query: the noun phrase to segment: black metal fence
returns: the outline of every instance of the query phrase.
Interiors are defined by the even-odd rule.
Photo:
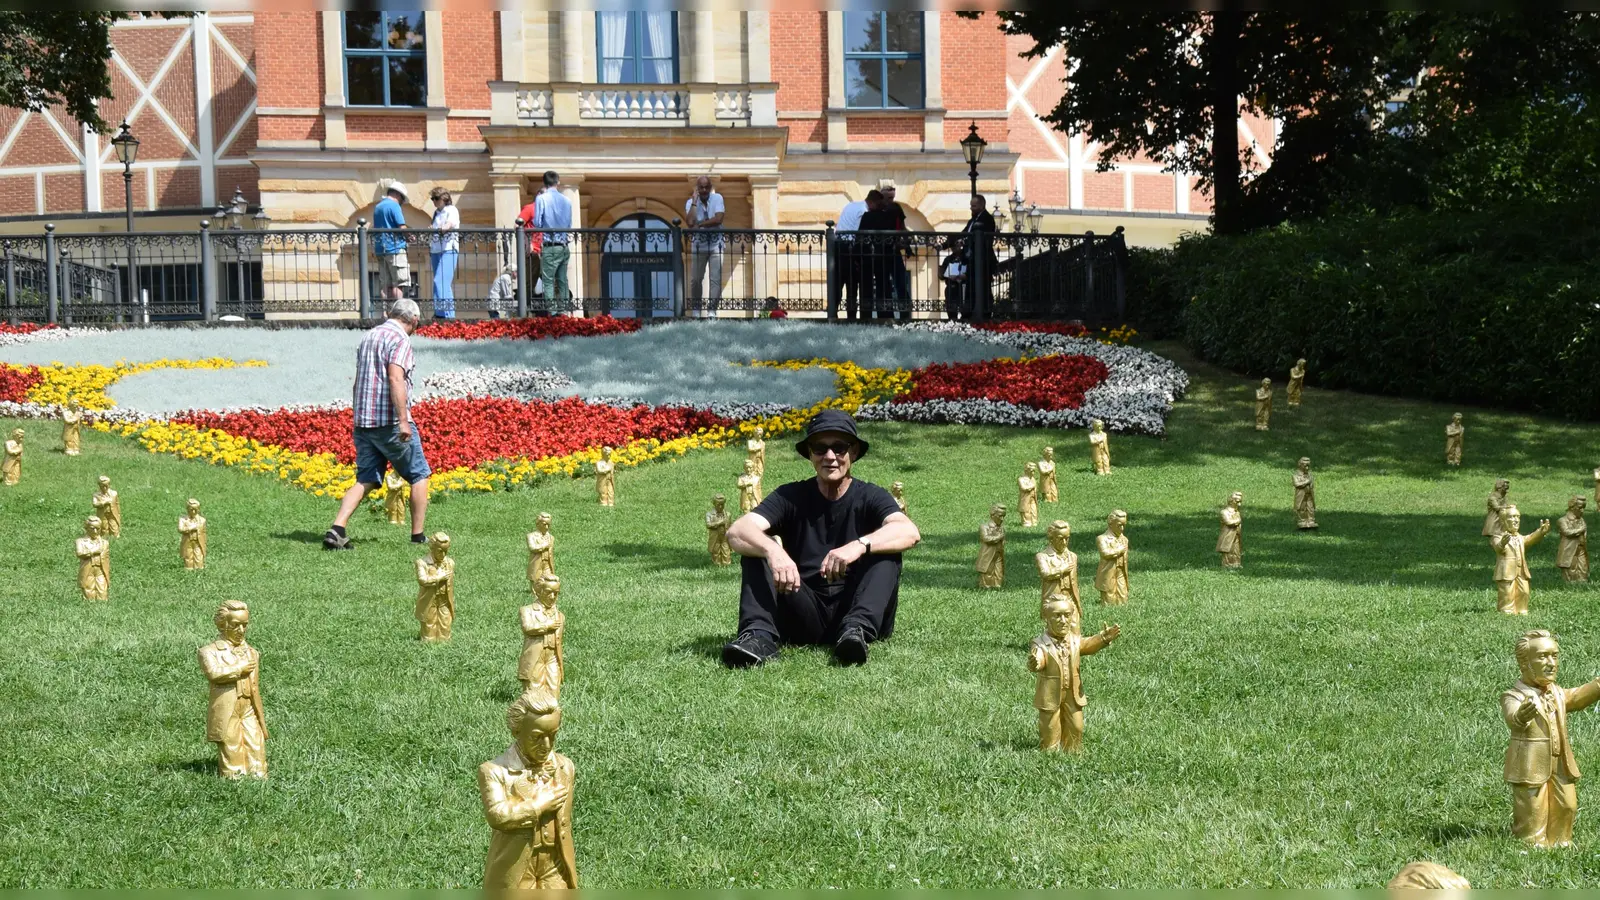
[[[231,319],[372,319],[393,296],[411,297],[428,316],[467,318],[561,314],[667,317],[764,314],[777,306],[794,315],[834,319],[911,318],[1078,320],[1092,325],[1121,323],[1127,256],[1121,227],[1110,235],[1074,234],[907,232],[838,232],[834,228],[696,231],[638,218],[625,227],[561,231],[467,228],[445,233],[417,230],[329,229],[213,230],[206,221],[194,232],[58,235],[50,224],[42,236],[1,237],[5,318],[10,321],[95,324]]]

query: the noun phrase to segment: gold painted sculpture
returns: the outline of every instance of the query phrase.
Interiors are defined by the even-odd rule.
[[[1221,556],[1221,563],[1224,568],[1240,568],[1242,564],[1242,492],[1235,491],[1229,497],[1220,511],[1220,530],[1216,550]]]
[[[731,548],[727,540],[727,531],[732,519],[725,510],[726,496],[719,493],[712,498],[712,510],[705,515],[705,524],[708,534],[708,550],[714,565],[727,566],[731,564],[732,558]]]
[[[231,599],[220,606],[213,619],[220,635],[218,640],[201,646],[197,652],[199,664],[210,685],[209,700],[206,722],[206,740],[219,745],[219,776],[235,780],[246,775],[258,778],[267,777],[265,742],[268,736],[262,705],[259,676],[259,652],[244,640],[249,620],[248,605],[241,601]]]
[[[754,463],[754,472],[758,478],[764,477],[765,465],[765,455],[764,428],[758,425],[754,429],[754,436],[746,442],[747,458]]]
[[[535,530],[527,534],[527,543],[529,554],[527,573],[530,588],[535,590],[540,579],[544,576],[554,573],[553,560],[553,536],[551,532],[552,516],[547,512],[542,512],[537,515]]]
[[[575,769],[570,759],[552,749],[562,720],[558,699],[549,692],[535,687],[513,702],[507,712],[507,725],[515,741],[502,755],[479,766],[477,778],[484,815],[492,830],[485,868],[484,887],[487,891],[551,889],[572,889],[578,887],[572,828]]]
[[[745,459],[743,466],[743,473],[737,479],[736,483],[739,494],[739,506],[741,515],[749,513],[761,502],[761,478],[755,471],[755,462],[751,459]]]
[[[76,539],[75,552],[79,560],[79,586],[85,601],[103,601],[108,599],[110,573],[109,552],[109,540],[102,536],[102,523],[98,517],[90,516],[84,522],[84,537]]]
[[[525,691],[534,685],[547,690],[554,696],[558,696],[564,679],[564,613],[556,607],[561,584],[559,577],[547,572],[533,585],[537,602],[522,607],[519,616],[521,628],[524,635],[524,645],[518,663],[518,677]]]
[[[1118,509],[1111,512],[1107,518],[1107,531],[1098,536],[1096,543],[1100,559],[1097,569],[1094,583],[1103,605],[1121,605],[1127,603],[1129,596],[1128,565],[1129,542],[1124,533],[1129,516],[1125,511]]]
[[[101,520],[105,532],[108,537],[120,537],[121,529],[121,519],[120,500],[118,492],[111,488],[111,479],[103,475],[98,478],[98,491],[92,496],[91,501],[96,514]]]
[[[64,454],[70,456],[79,456],[81,449],[81,427],[84,421],[84,413],[75,398],[68,398],[62,409],[61,415],[62,427],[62,441]]]
[[[1500,612],[1507,614],[1527,615],[1530,596],[1530,572],[1526,561],[1525,548],[1539,543],[1550,530],[1550,520],[1542,520],[1539,529],[1526,535],[1520,534],[1521,515],[1516,506],[1510,504],[1501,511],[1502,533],[1489,538],[1496,555],[1493,577],[1497,593],[1497,605]]]
[[[989,519],[980,527],[980,549],[975,570],[979,573],[978,584],[979,589],[996,589],[1003,588],[1005,565],[1005,539],[1004,522],[1007,511],[1004,504],[995,504],[991,509]]]
[[[1255,393],[1255,429],[1259,431],[1268,431],[1269,427],[1273,393],[1270,378],[1263,378],[1260,386]]]
[[[1481,532],[1481,536],[1494,537],[1502,533],[1502,513],[1505,507],[1509,505],[1508,497],[1509,487],[1509,481],[1505,479],[1498,479],[1495,484],[1487,500],[1485,517]]]
[[[1461,465],[1464,437],[1464,426],[1462,422],[1462,413],[1454,413],[1451,421],[1446,428],[1446,461],[1448,465],[1457,466]]]
[[[1075,603],[1081,605],[1078,581],[1077,556],[1067,548],[1071,532],[1069,522],[1062,520],[1055,520],[1047,527],[1048,550],[1037,553],[1035,559],[1041,582],[1041,605],[1052,596],[1058,595],[1067,596]]]
[[[23,446],[24,430],[16,427],[11,434],[11,438],[5,442],[3,462],[0,462],[0,479],[4,485],[13,486],[19,483]]]
[[[443,532],[436,532],[429,541],[429,556],[417,560],[416,569],[419,588],[415,609],[415,617],[420,624],[419,639],[425,641],[441,641],[450,639],[455,609],[453,582],[455,561],[447,555],[450,545],[450,537]]]
[[[1299,461],[1292,480],[1294,489],[1294,510],[1297,521],[1297,527],[1301,530],[1317,529],[1315,499],[1315,480],[1310,471],[1310,458],[1302,457]]]
[[[1464,877],[1444,866],[1430,861],[1413,861],[1402,868],[1386,886],[1390,891],[1407,890],[1470,891],[1470,884]]]
[[[900,481],[895,481],[891,483],[890,492],[898,507],[900,512],[905,513],[907,510],[907,503],[904,496],[904,484]]]
[[[410,488],[406,481],[395,470],[391,469],[384,476],[385,495],[384,506],[389,523],[395,525],[406,525]]]
[[[611,458],[614,451],[609,447],[603,447],[601,451],[601,458],[595,462],[596,488],[599,504],[606,507],[615,507],[615,464]]]
[[[1556,684],[1560,647],[1550,631],[1534,630],[1519,636],[1514,647],[1521,678],[1499,698],[1502,714],[1511,734],[1505,757],[1504,780],[1509,784],[1513,803],[1513,834],[1534,847],[1562,847],[1571,845],[1574,820],[1578,810],[1576,784],[1580,775],[1568,737],[1567,715],[1591,706],[1600,696],[1600,677],[1574,689],[1565,689]]]
[[[1589,560],[1587,550],[1587,525],[1583,514],[1586,503],[1584,496],[1576,495],[1569,500],[1568,512],[1557,522],[1557,529],[1560,535],[1556,564],[1567,582],[1588,582]]]
[[[1306,370],[1306,360],[1302,358],[1297,360],[1296,364],[1291,368],[1286,390],[1286,402],[1289,407],[1296,408],[1301,405],[1302,395]]]
[[[1035,527],[1038,523],[1038,464],[1030,461],[1024,465],[1024,475],[1018,478],[1019,498],[1019,516],[1024,527]]]
[[[1030,648],[1028,669],[1036,674],[1036,689],[1033,704],[1038,713],[1038,727],[1041,751],[1081,752],[1084,727],[1083,711],[1086,704],[1080,678],[1080,657],[1097,653],[1113,642],[1120,634],[1119,626],[1112,624],[1098,634],[1085,638],[1080,637],[1080,620],[1078,606],[1071,598],[1057,594],[1046,599],[1041,610],[1046,625],[1046,633],[1035,638]]]
[[[1037,463],[1039,474],[1040,491],[1045,502],[1057,502],[1059,498],[1057,479],[1056,466],[1053,447],[1045,446],[1042,453],[1043,458]]]
[[[1096,475],[1111,475],[1111,464],[1108,441],[1103,422],[1097,419],[1092,422],[1089,439],[1093,469]]]
[[[206,519],[200,515],[200,502],[195,499],[188,499],[186,506],[186,513],[178,519],[178,528],[180,535],[180,555],[184,568],[193,570],[204,568],[207,546]]]

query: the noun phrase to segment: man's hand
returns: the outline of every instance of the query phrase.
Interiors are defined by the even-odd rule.
[[[797,566],[784,550],[779,549],[768,555],[768,562],[772,570],[775,587],[778,592],[785,594],[793,593],[799,590],[801,582]]]
[[[1518,723],[1525,725],[1533,720],[1538,710],[1537,701],[1525,695],[1515,714],[1515,718]]]
[[[1109,643],[1120,637],[1120,625],[1113,624],[1104,629],[1099,635]]]
[[[827,554],[821,566],[821,573],[828,581],[836,581],[845,577],[849,565],[861,558],[866,552],[865,546],[859,541],[852,541],[841,547],[836,548]]]
[[[1540,522],[1539,533],[1547,533],[1551,527],[1551,523],[1549,519],[1542,519]]]
[[[413,432],[413,424],[409,417],[403,417],[398,424],[398,435],[403,442],[410,442]]]

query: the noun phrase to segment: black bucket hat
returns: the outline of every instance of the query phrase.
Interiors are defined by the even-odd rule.
[[[805,437],[795,444],[796,451],[804,458],[810,459],[808,443],[810,437],[818,433],[827,432],[838,432],[847,434],[854,439],[858,446],[858,452],[852,456],[852,461],[858,460],[868,454],[869,443],[858,435],[856,422],[849,414],[836,410],[824,410],[810,419],[805,427]]]

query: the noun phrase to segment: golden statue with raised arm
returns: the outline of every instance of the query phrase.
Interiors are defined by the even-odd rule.
[[[1078,580],[1077,556],[1068,547],[1071,531],[1069,522],[1063,520],[1055,520],[1047,527],[1049,548],[1036,554],[1035,559],[1041,582],[1041,605],[1050,597],[1058,594],[1069,597],[1073,602],[1081,605]]]
[[[209,701],[206,722],[206,740],[217,744],[219,751],[219,773],[223,778],[236,779],[246,775],[258,778],[267,777],[265,742],[268,735],[264,720],[259,677],[259,652],[244,640],[249,620],[248,605],[241,601],[231,599],[220,606],[214,617],[220,639],[200,647],[197,652],[199,664],[210,685]]]
[[[1121,605],[1127,603],[1129,596],[1128,565],[1129,542],[1124,532],[1128,521],[1128,513],[1119,509],[1111,512],[1107,518],[1107,530],[1096,538],[1099,561],[1094,582],[1103,605]]]
[[[1018,478],[1019,502],[1019,516],[1024,527],[1035,527],[1038,523],[1038,464],[1031,461],[1025,464],[1023,475]]]
[[[97,516],[90,516],[84,522],[84,536],[75,540],[75,553],[79,561],[79,572],[78,583],[84,599],[92,601],[108,600],[110,571],[109,554],[109,542],[101,533],[102,522]]]
[[[1226,568],[1242,568],[1242,492],[1234,491],[1220,510],[1220,529],[1215,551],[1220,554],[1222,566]]]
[[[727,539],[727,531],[732,520],[725,508],[726,502],[725,495],[718,493],[712,499],[712,509],[705,514],[705,525],[708,535],[708,551],[715,566],[727,566],[732,563],[732,551]]]
[[[979,573],[978,584],[979,589],[1003,589],[1005,566],[1005,537],[1004,522],[1007,511],[1004,504],[995,504],[991,509],[989,519],[980,527],[980,549],[975,569]]]
[[[1107,434],[1105,430],[1103,421],[1097,419],[1092,422],[1089,438],[1093,468],[1096,475],[1111,475],[1111,460]]]
[[[1045,446],[1042,452],[1042,459],[1037,463],[1039,475],[1040,491],[1045,502],[1058,502],[1059,497],[1056,466],[1053,447]]]
[[[549,512],[540,512],[537,517],[535,530],[527,535],[529,558],[527,569],[527,576],[531,589],[535,590],[539,579],[545,575],[554,573],[553,560],[553,535],[551,531],[552,517]]]
[[[63,453],[68,456],[79,456],[81,451],[81,427],[85,418],[84,413],[76,398],[69,397],[61,410]]]
[[[1496,555],[1493,577],[1497,593],[1497,606],[1500,612],[1507,614],[1527,615],[1530,596],[1530,572],[1526,560],[1526,547],[1538,544],[1551,529],[1550,520],[1542,520],[1539,528],[1527,535],[1520,534],[1521,515],[1516,506],[1510,505],[1501,510],[1502,532],[1489,538]]]
[[[187,501],[185,514],[179,517],[178,524],[180,539],[180,559],[185,569],[195,570],[204,568],[207,551],[207,521],[200,513],[200,502],[192,498]]]
[[[1534,847],[1570,847],[1574,822],[1578,809],[1576,785],[1580,775],[1568,736],[1567,714],[1581,711],[1600,699],[1600,679],[1592,680],[1577,688],[1565,689],[1556,684],[1560,648],[1551,631],[1535,630],[1522,634],[1514,644],[1520,679],[1500,696],[1500,710],[1511,735],[1504,763],[1504,780],[1510,787],[1513,805],[1513,835]]]
[[[111,487],[111,479],[103,474],[97,479],[98,491],[92,495],[91,502],[97,516],[101,519],[107,537],[120,537],[121,529],[121,517],[120,500],[118,492]]]
[[[1462,422],[1462,414],[1458,412],[1453,415],[1451,422],[1446,426],[1446,446],[1445,450],[1447,465],[1457,466],[1461,465],[1464,437],[1464,426]]]
[[[1269,431],[1270,417],[1272,409],[1273,391],[1270,378],[1262,378],[1260,387],[1255,391],[1255,429],[1259,431]]]
[[[524,635],[524,646],[518,661],[518,678],[525,690],[538,685],[558,697],[564,677],[564,613],[556,607],[561,584],[559,577],[547,572],[533,585],[537,602],[522,607],[519,614],[521,628]]]
[[[1575,495],[1570,499],[1567,513],[1557,521],[1557,529],[1560,536],[1556,564],[1566,582],[1588,582],[1589,560],[1587,550],[1587,525],[1583,515],[1587,499],[1580,495]]]
[[[575,769],[570,759],[552,749],[562,719],[557,698],[549,692],[535,687],[513,702],[507,712],[507,725],[515,740],[500,756],[479,766],[477,778],[483,812],[492,830],[485,867],[484,888],[490,891],[550,889],[572,889],[578,887],[572,828]]]
[[[1080,637],[1079,606],[1069,597],[1059,594],[1047,598],[1041,608],[1047,631],[1034,639],[1030,648],[1028,670],[1037,674],[1033,705],[1038,712],[1038,728],[1041,751],[1081,752],[1086,701],[1081,684],[1080,657],[1096,654],[1117,639],[1121,629],[1114,624],[1087,638]]]
[[[595,462],[596,486],[598,501],[601,506],[610,507],[615,507],[616,486],[615,477],[615,464],[612,460],[613,450],[609,447],[603,447],[601,451],[601,458]]]
[[[445,532],[437,532],[429,540],[429,556],[416,560],[416,575],[419,587],[414,616],[420,624],[419,639],[425,641],[441,641],[450,639],[455,609],[453,582],[455,561],[447,555],[451,540]]]

